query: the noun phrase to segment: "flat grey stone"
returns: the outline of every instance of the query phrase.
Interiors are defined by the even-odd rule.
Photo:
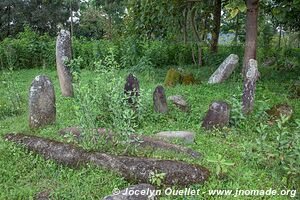
[[[175,139],[179,139],[184,142],[187,143],[193,143],[195,139],[195,133],[190,131],[164,131],[156,134],[157,137],[169,140]]]
[[[187,102],[183,96],[179,95],[172,95],[174,96],[170,96],[169,95],[168,100],[172,101],[174,105],[178,107],[181,111],[186,112],[190,111],[189,110],[189,107]]]

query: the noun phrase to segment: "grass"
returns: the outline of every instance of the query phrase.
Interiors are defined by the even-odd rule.
[[[254,113],[241,123],[222,130],[206,131],[201,128],[201,121],[211,103],[216,100],[224,100],[230,102],[233,96],[239,97],[242,92],[242,81],[237,72],[225,83],[217,85],[207,85],[206,81],[214,70],[210,67],[196,68],[191,66],[186,69],[193,72],[196,78],[203,83],[190,86],[179,86],[165,89],[167,96],[178,94],[185,96],[191,106],[191,112],[187,114],[181,112],[169,102],[170,114],[163,116],[153,113],[152,94],[156,86],[163,83],[167,69],[158,69],[153,73],[142,72],[137,74],[144,96],[147,100],[145,107],[146,112],[150,113],[141,123],[137,130],[140,134],[152,135],[159,131],[170,130],[190,130],[196,132],[196,143],[188,146],[204,154],[204,159],[193,159],[167,152],[153,152],[143,155],[151,157],[179,160],[202,165],[210,169],[212,173],[210,180],[203,185],[193,185],[192,188],[201,189],[201,195],[193,197],[164,197],[160,199],[213,199],[217,197],[207,195],[209,189],[254,189],[267,190],[271,188],[279,191],[283,189],[293,189],[288,187],[279,167],[270,167],[261,164],[249,153],[249,149],[260,136],[256,129],[260,123],[267,124],[266,121],[259,121],[259,111],[278,103],[287,102],[294,108],[294,117],[285,125],[290,130],[296,129],[293,124],[295,119],[300,119],[300,101],[296,99],[290,99],[288,89],[291,79],[295,77],[294,73],[282,73],[269,68],[261,70],[262,75],[257,87],[256,98],[256,105]],[[2,135],[13,132],[24,132],[60,140],[65,140],[57,134],[58,129],[78,125],[78,121],[74,115],[74,100],[61,97],[56,71],[51,69],[44,70],[36,69],[14,71],[11,78],[15,81],[17,88],[24,100],[21,115],[8,115],[9,102],[4,94],[0,96],[0,137],[0,199],[31,199],[40,191],[50,191],[52,199],[99,199],[111,193],[114,188],[125,188],[133,183],[126,182],[123,178],[112,172],[92,166],[76,169],[71,169],[67,167],[58,165],[51,161],[45,161],[42,157],[34,155],[27,151],[3,140]],[[40,73],[49,76],[53,81],[56,93],[57,119],[55,124],[36,131],[32,133],[28,125],[28,91],[32,80]],[[216,175],[215,165],[205,160],[209,158],[216,158],[219,153],[226,159],[236,164],[229,168],[227,178],[219,179]],[[235,199],[289,199],[289,196],[268,196],[264,197],[240,196]],[[83,81],[95,79],[93,72],[83,70],[82,77]],[[120,70],[117,75],[125,80],[128,70]],[[222,199],[232,199],[232,196],[222,196]],[[7,89],[0,85],[1,94]],[[270,131],[276,127],[270,127]]]

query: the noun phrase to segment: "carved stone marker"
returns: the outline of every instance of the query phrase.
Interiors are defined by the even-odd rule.
[[[244,114],[249,114],[253,111],[254,107],[254,102],[256,86],[256,81],[258,80],[259,74],[259,73],[257,65],[257,61],[253,59],[250,59],[248,63],[248,69],[244,82],[244,86],[242,98],[242,110]]]
[[[229,105],[225,102],[213,102],[210,106],[208,112],[207,112],[202,124],[202,127],[206,129],[220,128],[221,128],[228,125],[229,124],[230,116],[230,110]]]
[[[127,78],[126,81],[124,88],[124,92],[128,97],[128,103],[134,105],[137,103],[134,101],[138,100],[136,99],[139,95],[139,82],[137,78],[132,74],[130,73]]]
[[[56,118],[55,95],[54,89],[53,85],[51,81],[47,76],[39,75],[33,81],[30,88],[29,95],[29,124],[30,128],[38,128],[42,126],[54,123]]]
[[[56,45],[56,61],[58,76],[60,84],[61,91],[63,96],[69,97],[73,97],[73,95],[72,76],[69,68],[65,65],[65,61],[70,60],[71,58],[71,40],[69,31],[63,30],[61,30],[57,38]]]
[[[208,83],[214,84],[217,83],[221,83],[225,81],[231,75],[238,63],[239,59],[239,57],[238,56],[234,54],[230,54],[222,63],[219,67],[209,79]]]
[[[102,200],[157,200],[158,198],[155,194],[155,187],[149,184],[140,184],[138,185],[134,185],[124,189],[120,191],[119,190],[113,191],[113,194],[109,196],[104,197]]]
[[[168,112],[168,108],[166,99],[165,92],[163,86],[159,85],[160,86],[157,86],[153,94],[154,108],[156,112],[161,113],[166,113]]]

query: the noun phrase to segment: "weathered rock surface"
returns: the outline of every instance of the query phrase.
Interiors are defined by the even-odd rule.
[[[173,87],[181,82],[181,73],[177,70],[173,68],[172,68],[170,69],[169,69],[165,78],[165,80],[164,85],[167,86]]]
[[[180,110],[184,112],[188,112],[190,109],[187,102],[183,96],[179,95],[175,95],[173,96],[169,96],[168,99],[169,100],[173,102],[173,104],[179,108],[180,108]]]
[[[126,79],[126,82],[124,88],[124,93],[127,97],[128,95],[128,103],[134,105],[136,104],[136,100],[139,95],[140,88],[139,86],[139,82],[137,78],[132,74],[130,73]]]
[[[58,76],[60,84],[61,91],[63,96],[69,97],[73,97],[74,93],[73,95],[72,76],[70,70],[65,64],[66,61],[71,59],[71,43],[70,32],[65,30],[61,30],[57,38],[56,45],[56,61]]]
[[[280,118],[282,114],[283,115],[285,116],[289,119],[291,118],[293,114],[293,110],[291,106],[290,106],[286,103],[282,103],[284,104],[278,104],[273,106],[273,107],[266,111],[268,115],[269,114],[274,120],[275,118],[275,120]]]
[[[131,136],[130,134],[131,143],[137,145],[137,148],[142,148],[154,150],[162,150],[173,151],[179,153],[185,154],[192,157],[197,158],[201,156],[201,154],[189,148],[174,144],[169,143],[142,135],[138,135],[132,134]],[[59,132],[60,135],[64,135],[69,133],[74,135],[76,138],[80,139],[81,137],[82,129],[75,127],[71,127],[69,128],[61,129]],[[105,137],[105,138],[108,142],[114,140],[114,134],[111,130],[103,128],[99,128],[98,130],[98,134]]]
[[[229,77],[232,73],[237,65],[239,60],[238,56],[234,54],[230,54],[223,62],[219,67],[209,79],[208,83],[212,84],[221,83],[225,81],[225,80],[229,78]]]
[[[37,128],[54,123],[56,119],[55,93],[53,85],[51,81],[48,77],[43,75],[38,75],[33,81],[30,88],[29,93],[29,124],[30,128]]]
[[[153,94],[154,110],[159,113],[167,113],[168,111],[167,101],[166,98],[164,88],[161,86],[157,86]]]
[[[37,154],[39,154],[48,159],[54,160],[59,163],[74,167],[79,167],[91,162],[97,166],[102,167],[117,172],[128,180],[137,183],[149,183],[149,177],[152,172],[166,173],[162,182],[164,185],[172,185],[187,186],[192,184],[201,183],[207,180],[210,174],[209,170],[198,165],[184,163],[184,162],[169,160],[163,160],[139,157],[115,156],[98,152],[89,152],[79,147],[69,144],[67,144],[49,139],[22,134],[6,134],[5,140],[21,145]]]
[[[190,131],[164,131],[156,134],[157,137],[160,138],[170,140],[178,139],[185,143],[193,143],[195,139],[195,133]]]
[[[102,200],[155,200],[160,199],[156,196],[155,195],[155,187],[149,184],[137,184],[139,185],[134,185],[124,189],[120,191],[114,191],[115,194],[110,195],[103,198]]]
[[[256,86],[256,81],[258,80],[259,76],[258,68],[257,65],[257,61],[253,59],[250,59],[248,63],[248,70],[245,77],[244,84],[242,99],[242,110],[244,114],[249,114],[253,111],[254,107],[254,102]]]
[[[202,127],[206,129],[220,128],[229,125],[230,115],[230,110],[229,105],[225,102],[213,102],[210,106],[208,112],[207,112],[202,124]]]

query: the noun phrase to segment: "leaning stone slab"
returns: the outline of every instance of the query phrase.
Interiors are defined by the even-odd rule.
[[[259,73],[257,65],[257,61],[253,59],[250,59],[248,65],[248,70],[245,77],[243,93],[242,98],[242,110],[244,114],[249,114],[253,111],[254,107],[254,102],[256,86],[256,81],[257,81],[259,77]]]
[[[155,200],[159,199],[155,194],[155,187],[149,184],[137,184],[139,185],[134,185],[124,189],[120,191],[114,191],[114,194],[105,197],[101,200]]]
[[[206,129],[221,128],[226,126],[229,125],[230,115],[230,110],[229,105],[225,102],[221,102],[214,102],[210,105],[209,109],[204,118],[202,125],[202,127]]]
[[[154,110],[158,113],[167,113],[168,111],[168,107],[166,98],[165,93],[163,86],[160,86],[160,85],[156,87],[154,92],[153,94]]]
[[[55,94],[54,88],[52,83],[50,79],[46,76],[42,75],[38,75],[33,81],[30,88],[29,93],[29,124],[30,128],[37,128],[54,123],[56,118]]]
[[[209,79],[208,83],[212,84],[221,83],[225,81],[232,73],[237,65],[239,60],[238,56],[234,54],[230,54],[223,62],[219,67]]]
[[[178,139],[184,142],[185,143],[189,144],[194,142],[195,138],[195,133],[190,131],[164,131],[156,134],[157,137],[160,138],[170,140]]]
[[[137,148],[148,149],[154,150],[152,151],[159,150],[173,151],[175,152],[184,154],[190,156],[194,158],[198,158],[202,156],[201,155],[200,153],[195,151],[190,148],[185,147],[178,145],[159,140],[157,138],[153,138],[142,135],[138,135],[132,134],[130,136],[130,143],[134,145],[137,145]],[[81,133],[84,131],[80,128],[76,127],[68,127],[70,128],[66,128],[59,130],[59,134],[61,135],[72,134],[75,138],[79,139],[83,138],[82,137]],[[101,138],[96,136],[95,138],[102,139],[104,138],[107,142],[113,141],[115,136],[113,132],[111,130],[104,128],[100,128],[96,130],[100,137],[101,135]]]
[[[63,96],[69,97],[73,97],[74,93],[73,95],[72,76],[70,70],[66,65],[65,63],[66,61],[71,59],[71,40],[69,31],[63,30],[61,30],[57,38],[56,45],[56,61],[58,76],[60,84],[61,91]]]
[[[178,107],[182,112],[187,112],[189,111],[189,107],[187,102],[183,96],[179,95],[173,95],[175,96],[170,96],[169,95],[168,100],[172,101],[174,105]]]
[[[7,134],[4,139],[20,145],[35,153],[43,156],[44,158],[53,160],[61,164],[67,165],[71,167],[79,167],[84,166],[88,163],[91,163],[95,165],[118,173],[130,182],[139,183],[150,183],[149,177],[154,172],[166,174],[165,175],[161,183],[167,186],[187,186],[193,184],[199,184],[204,182],[208,179],[210,174],[209,170],[199,165],[193,164],[189,164],[184,162],[171,160],[164,160],[140,157],[118,156],[108,154],[99,152],[91,152],[83,149],[83,148],[70,144],[56,141],[36,136],[27,135],[19,133],[20,134]]]

